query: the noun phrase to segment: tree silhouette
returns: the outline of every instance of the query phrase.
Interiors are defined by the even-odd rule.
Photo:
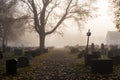
[[[26,21],[27,20],[23,20],[23,18],[27,17],[26,16],[22,16],[18,18],[19,17],[15,18],[14,13],[15,13],[15,9],[17,2],[17,0],[0,0],[0,40],[2,43],[3,51],[5,51],[5,47],[7,46],[8,41],[12,41],[18,39],[22,34],[24,31],[23,23],[24,25]]]
[[[120,0],[113,0],[114,9],[115,21],[116,27],[120,32]]]
[[[91,17],[91,14],[94,8],[92,7],[92,3],[96,0],[88,0],[84,1],[84,0],[83,1],[75,0],[21,0],[27,7],[30,10],[29,15],[29,16],[33,17],[33,23],[34,21],[33,25],[35,26],[33,26],[35,30],[38,34],[39,35],[39,39],[40,45],[39,44],[40,49],[44,49],[45,47],[45,38],[46,36],[55,32],[56,32],[59,27],[62,27],[62,24],[66,23],[65,22],[65,20],[68,20],[69,22],[70,19],[75,21],[78,25],[80,28],[80,23],[81,25],[82,21],[85,21],[90,15]]]

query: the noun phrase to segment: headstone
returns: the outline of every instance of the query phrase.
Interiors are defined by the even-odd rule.
[[[48,49],[46,48],[42,50],[41,53],[48,53]]]
[[[119,65],[120,63],[120,56],[115,56],[110,58],[113,60],[113,64],[115,65]]]
[[[11,48],[10,47],[6,47],[6,52],[11,52]]]
[[[32,55],[31,51],[25,51],[24,54],[25,57],[29,59],[33,58],[32,57]]]
[[[101,45],[101,54],[105,54],[105,47],[103,43]]]
[[[10,59],[12,60],[7,60],[6,63],[6,73],[12,75],[12,74],[16,74],[17,72],[17,61],[14,59]]]
[[[70,50],[71,53],[79,53],[79,50],[76,48],[72,47]]]
[[[92,52],[96,51],[94,49],[94,43],[92,43],[91,46],[91,52]]]
[[[89,65],[91,65],[91,61],[92,59],[96,59],[100,57],[98,55],[88,54],[87,53],[86,59],[86,63],[84,64]]]
[[[95,58],[100,58],[101,56],[101,52],[97,51],[93,51],[95,52],[92,52],[92,56],[93,54]]]
[[[92,63],[91,61],[92,65],[91,63],[91,69],[93,73],[112,73],[113,69],[113,64],[111,59],[92,59]]]
[[[32,57],[35,57],[40,55],[41,54],[40,50],[35,50],[31,51],[32,55]]]
[[[108,51],[108,56],[109,58],[117,56],[120,56],[120,49],[116,49]]]
[[[107,49],[109,48],[105,48],[105,54],[107,55],[109,50]]]
[[[25,67],[29,65],[29,60],[25,57],[19,57],[18,60],[18,67]]]
[[[0,51],[0,60],[3,59],[3,53],[4,52]]]
[[[15,50],[14,48],[14,54],[17,55],[22,55],[23,54],[23,50],[21,49],[16,48]]]
[[[80,58],[84,57],[85,51],[86,50],[83,50],[79,52],[78,57],[79,58]]]

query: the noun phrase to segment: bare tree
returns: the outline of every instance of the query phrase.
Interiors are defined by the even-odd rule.
[[[23,24],[25,24],[26,21],[21,19],[27,17],[25,16],[15,18],[14,13],[15,13],[15,9],[17,2],[17,0],[0,0],[0,39],[2,43],[3,51],[5,51],[5,47],[7,46],[8,41],[12,41],[18,39],[18,36],[19,38],[21,34],[24,33],[24,29]]]
[[[116,25],[116,27],[120,32],[120,0],[113,0],[113,5],[115,18],[114,21]]]
[[[34,27],[34,28],[39,35],[40,49],[44,49],[45,47],[45,38],[46,36],[55,32],[56,32],[59,27],[63,27],[61,26],[65,23],[65,19],[66,20],[70,21],[70,19],[74,20],[78,25],[80,28],[80,23],[81,25],[82,21],[85,21],[90,15],[91,17],[91,14],[94,8],[92,6],[92,2],[96,0],[20,0],[25,3],[25,4],[31,12],[31,17],[33,17]]]

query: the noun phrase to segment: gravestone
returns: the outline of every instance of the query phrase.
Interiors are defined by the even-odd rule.
[[[18,60],[18,67],[25,67],[29,65],[29,60],[25,57],[19,57]]]
[[[6,52],[11,52],[11,48],[10,47],[6,47],[6,51],[5,49]]]
[[[35,57],[40,55],[41,54],[40,50],[36,49],[38,50],[35,50],[31,51],[32,55],[32,57]]]
[[[109,58],[117,56],[120,56],[120,49],[114,49],[109,51],[108,52],[108,56]]]
[[[91,52],[94,52],[95,51],[94,47],[94,43],[92,43],[91,46]]]
[[[39,51],[42,53],[48,53],[48,48],[46,48]]]
[[[32,57],[32,55],[31,51],[25,51],[24,56],[29,59],[33,58]]]
[[[110,58],[113,60],[113,64],[115,65],[119,65],[120,63],[120,56],[115,56]]]
[[[84,57],[85,51],[86,50],[83,50],[79,52],[78,57],[79,58],[80,58]]]
[[[10,59],[12,60],[6,60],[6,73],[12,75],[12,74],[16,74],[17,72],[17,61],[14,59]]]
[[[100,58],[101,56],[101,52],[97,51],[93,51],[95,52],[92,52],[92,56],[93,54],[95,58]]]
[[[108,55],[108,50],[109,52],[108,48],[105,48],[105,54]]]
[[[72,47],[71,46],[70,52],[73,53],[79,53],[79,52],[78,48]]]
[[[3,59],[3,53],[4,52],[0,51],[0,60]]]
[[[101,47],[101,54],[105,54],[106,53],[104,44],[102,42]]]
[[[23,50],[21,49],[15,48],[14,50],[14,54],[17,55],[23,55]]]
[[[87,54],[86,59],[86,63],[84,64],[88,65],[92,65],[91,64],[92,59],[96,59],[100,57],[97,55],[91,54]]]
[[[113,69],[113,64],[111,59],[92,59],[91,64],[92,62],[91,67],[91,69],[93,73],[112,73]]]

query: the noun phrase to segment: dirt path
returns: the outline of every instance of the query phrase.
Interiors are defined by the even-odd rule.
[[[42,67],[36,68],[35,74],[36,74],[35,80],[65,80],[69,79],[67,80],[73,79],[71,80],[76,80],[76,74],[74,73],[74,69],[72,67],[75,62],[75,61],[74,57],[69,58],[71,57],[69,57],[67,52],[63,50],[55,50],[52,54],[51,52],[51,56],[50,54],[49,57],[42,61]]]

